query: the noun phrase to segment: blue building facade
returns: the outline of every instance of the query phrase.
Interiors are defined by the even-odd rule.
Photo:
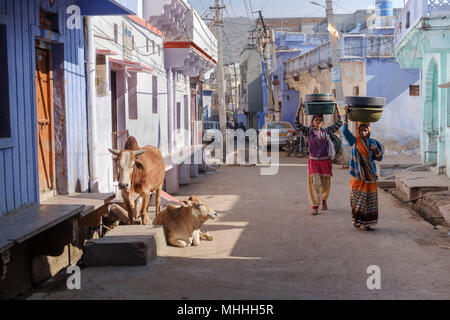
[[[275,32],[275,36],[277,70],[278,79],[280,82],[278,94],[278,100],[281,107],[281,121],[291,122],[293,125],[296,112],[300,103],[300,97],[299,92],[290,88],[284,78],[285,69],[285,64],[288,60],[299,56],[312,50],[328,40],[328,35],[319,33],[317,34],[308,34],[300,32]],[[267,81],[264,72],[261,77],[263,89],[264,113],[260,118],[260,128],[264,123],[264,115],[268,114],[269,110],[268,103],[268,98]],[[271,69],[273,74],[273,59],[271,62]],[[266,66],[263,61],[263,70],[266,70]],[[270,79],[271,84],[274,79]]]
[[[130,13],[111,1],[61,0],[57,1],[25,0],[0,0],[0,33],[2,52],[0,56],[3,71],[7,69],[6,76],[1,79],[2,90],[6,88],[1,95],[2,107],[0,114],[2,124],[9,124],[9,130],[2,130],[0,137],[0,216],[25,206],[40,203],[39,172],[39,145],[42,141],[39,136],[39,126],[49,125],[38,117],[37,108],[36,80],[37,66],[42,58],[39,53],[42,49],[50,54],[50,75],[48,83],[52,106],[54,113],[48,116],[54,120],[53,163],[55,179],[53,187],[59,194],[88,191],[88,163],[87,140],[85,52],[83,19],[74,30],[67,21],[76,12],[67,9],[72,5],[79,5],[82,14],[119,14]]]

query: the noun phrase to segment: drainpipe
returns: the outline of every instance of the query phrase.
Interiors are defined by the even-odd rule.
[[[97,129],[96,92],[95,78],[96,72],[96,50],[94,40],[94,17],[87,17],[87,39],[88,47],[87,45],[88,55],[87,81],[88,89],[88,131],[89,153],[89,166],[90,170],[89,183],[90,193],[99,193],[97,173]]]

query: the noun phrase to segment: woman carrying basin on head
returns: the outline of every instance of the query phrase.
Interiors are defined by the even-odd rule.
[[[350,180],[351,192],[350,199],[352,211],[353,223],[356,229],[372,230],[370,227],[376,225],[378,221],[378,179],[376,167],[374,160],[382,161],[384,151],[382,145],[370,137],[370,123],[356,123],[356,137],[352,134],[348,128],[348,107],[346,107],[345,122],[343,132],[345,137],[352,149],[351,152],[350,169],[351,181]]]
[[[310,156],[308,166],[308,195],[313,209],[312,214],[317,215],[321,202],[323,210],[328,210],[327,202],[331,189],[332,165],[332,148],[334,152],[334,147],[329,136],[338,130],[343,124],[341,115],[338,108],[338,120],[334,125],[323,129],[324,121],[323,115],[319,114],[314,116],[310,127],[307,127],[300,123],[299,118],[300,113],[304,107],[301,104],[295,117],[295,126],[306,138],[308,142]]]

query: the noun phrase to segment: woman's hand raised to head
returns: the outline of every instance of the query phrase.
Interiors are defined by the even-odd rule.
[[[372,143],[370,145],[370,149],[375,152],[378,152],[378,150],[377,146]]]
[[[349,112],[349,107],[347,104],[345,107],[345,115],[348,116]]]

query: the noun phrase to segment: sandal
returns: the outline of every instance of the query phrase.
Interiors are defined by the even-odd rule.
[[[327,201],[326,200],[322,200],[322,209],[323,211],[327,211],[328,209],[327,205]]]

